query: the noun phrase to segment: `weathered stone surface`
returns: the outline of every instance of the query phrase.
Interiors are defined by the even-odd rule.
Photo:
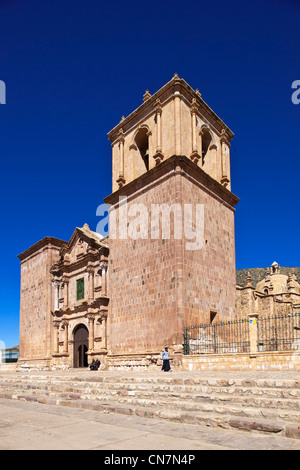
[[[228,422],[229,425],[234,428],[250,431],[253,430],[266,432],[277,433],[281,432],[284,428],[284,424],[270,423],[271,422],[254,421],[246,420],[241,418],[237,418],[235,419],[229,419]]]
[[[115,413],[147,417],[226,428],[233,427],[267,433],[285,435],[288,431],[298,439],[298,428],[300,420],[299,395],[294,395],[278,399],[278,395],[283,391],[298,391],[298,388],[289,388],[295,381],[282,377],[280,386],[274,388],[274,382],[255,378],[258,374],[253,374],[252,385],[241,389],[242,379],[233,373],[235,384],[230,387],[223,386],[223,379],[218,378],[214,385],[207,386],[209,378],[201,373],[191,373],[188,377],[182,372],[175,372],[169,376],[159,376],[155,373],[122,373],[98,372],[98,377],[103,377],[102,381],[90,381],[91,377],[97,377],[86,371],[79,377],[69,372],[50,373],[46,376],[36,373],[0,375],[0,396],[15,400],[32,401],[43,404],[95,410],[104,413]],[[258,396],[252,393],[256,389],[260,389],[267,393]],[[184,383],[181,379],[189,379],[190,384]],[[228,380],[228,373],[220,374]]]
[[[286,428],[286,436],[290,438],[296,439],[300,439],[300,419],[299,421],[299,426],[295,425],[287,425]]]

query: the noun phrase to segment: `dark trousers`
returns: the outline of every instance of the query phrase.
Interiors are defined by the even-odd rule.
[[[170,368],[170,363],[169,359],[164,359],[163,361],[162,370],[167,371],[168,371],[172,368]]]

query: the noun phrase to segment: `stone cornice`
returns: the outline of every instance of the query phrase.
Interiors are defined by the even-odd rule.
[[[22,261],[26,260],[28,258],[32,255],[37,253],[40,250],[46,247],[50,247],[61,248],[69,242],[66,242],[66,241],[52,237],[44,237],[44,238],[40,240],[29,248],[17,256]]]
[[[105,296],[101,296],[91,301],[83,300],[74,305],[68,307],[64,307],[51,313],[55,321],[66,320],[71,316],[78,313],[83,313],[95,315],[96,313],[98,314],[101,309],[107,307],[109,303],[109,297]],[[93,312],[94,309],[97,312]]]
[[[205,111],[209,115],[213,122],[219,126],[219,132],[225,131],[228,136],[228,139],[231,140],[234,134],[222,120],[207,104],[202,98],[199,92],[195,91],[184,79],[179,79],[176,73],[175,76],[161,88],[140,105],[140,106],[125,118],[120,121],[118,125],[113,128],[108,134],[108,137],[111,142],[115,142],[119,135],[120,130],[125,132],[134,125],[135,119],[142,114],[146,115],[152,112],[156,112],[157,102],[164,96],[169,95],[169,99],[176,91],[191,106],[197,106]],[[163,106],[167,98],[160,103]]]
[[[71,273],[74,271],[81,269],[86,269],[87,265],[88,262],[97,263],[99,266],[99,253],[93,254],[95,253],[85,253],[78,259],[75,262],[71,263],[67,263],[63,261],[61,262],[56,263],[51,267],[50,271],[52,274],[59,273],[60,276]]]
[[[127,196],[129,201],[131,196],[136,196],[139,191],[143,191],[153,185],[157,184],[164,178],[174,177],[176,168],[180,167],[180,174],[184,177],[191,179],[197,184],[201,186],[203,190],[220,199],[232,209],[239,202],[239,198],[217,181],[210,176],[188,158],[185,156],[180,156],[174,155],[153,168],[136,179],[132,181],[105,198],[104,201],[107,204],[117,205],[119,201],[119,196]]]

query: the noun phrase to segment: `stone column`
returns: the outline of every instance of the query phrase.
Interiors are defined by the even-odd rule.
[[[66,279],[63,280],[64,288],[64,308],[67,308],[69,304],[69,281]]]
[[[124,171],[124,145],[125,141],[123,129],[120,129],[119,134],[119,148],[120,152],[119,171],[119,176],[117,180],[117,182],[120,188],[125,184]]]
[[[257,354],[258,347],[257,346],[258,335],[257,320],[259,315],[256,313],[252,313],[247,315],[250,321],[249,322],[249,326],[250,346],[250,355],[254,356],[254,358]]]
[[[88,298],[89,302],[92,302],[94,299],[94,272],[93,268],[89,267],[87,270],[88,274]]]
[[[63,351],[64,353],[68,353],[68,323],[66,320],[64,323],[64,338]]]
[[[181,155],[181,124],[180,107],[180,103],[181,99],[179,90],[174,93],[175,96],[174,101],[174,117],[175,127],[174,125],[175,131],[175,155]]]
[[[152,132],[150,129],[146,134],[146,135],[148,139],[148,170],[151,169],[150,154],[150,149],[152,152]]]
[[[102,312],[100,311],[101,316],[101,320],[103,335],[102,348],[106,350],[107,348],[107,313],[106,311]]]
[[[91,352],[94,348],[94,316],[92,315],[88,315],[89,331],[89,349]]]
[[[212,144],[209,149],[210,150],[211,150],[212,168],[212,174],[211,176],[215,179],[217,179],[217,146],[214,144]]]
[[[222,131],[220,140],[221,144],[221,161],[222,175],[221,182],[225,187],[228,186],[230,180],[229,179],[229,149],[227,152],[226,148],[230,149],[229,148],[229,143],[226,135],[224,129]]]
[[[156,102],[155,113],[156,111],[156,117],[157,135],[156,152],[153,158],[155,159],[156,165],[157,165],[162,161],[164,157],[162,153],[162,131],[161,122],[162,108],[161,103],[159,99],[157,99]]]
[[[197,109],[195,97],[192,101],[191,111],[191,115],[192,139],[192,152],[190,157],[192,161],[193,161],[197,164],[200,158],[200,156],[198,152],[197,139],[197,114],[196,116]]]
[[[59,283],[57,279],[53,279],[52,282],[52,283],[54,287],[54,310],[57,311],[59,310]]]
[[[53,321],[54,331],[54,354],[58,354],[59,352],[59,330],[60,322],[58,321]]]
[[[204,130],[200,129],[199,134],[198,153],[200,157],[200,164],[201,168],[203,166],[202,149],[202,139],[203,131]]]
[[[196,113],[194,109],[193,108],[191,112],[192,114],[192,152],[197,152],[196,134]]]
[[[108,263],[106,260],[102,260],[101,262],[100,260],[100,268],[102,280],[101,285],[101,294],[105,296],[107,296],[107,273]]]

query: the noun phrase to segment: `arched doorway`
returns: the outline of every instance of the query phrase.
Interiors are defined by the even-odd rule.
[[[88,346],[88,338],[89,334],[86,325],[80,324],[74,329],[74,359],[73,363],[75,368],[80,367],[88,367],[88,360],[87,356]]]

